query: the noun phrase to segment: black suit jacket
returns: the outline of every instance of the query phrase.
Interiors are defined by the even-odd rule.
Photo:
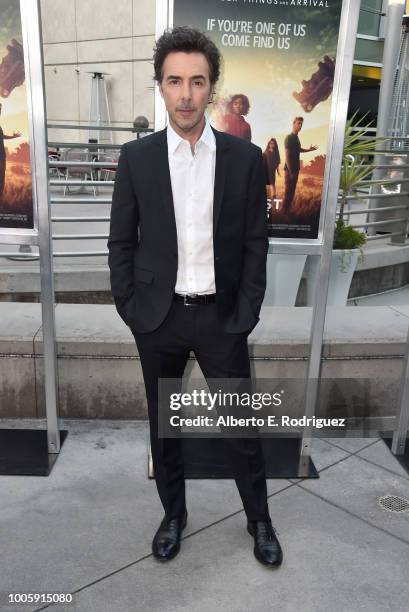
[[[175,288],[178,262],[177,235],[169,168],[166,129],[144,138],[126,143],[121,150],[113,194],[109,237],[108,242],[111,289],[118,313],[128,326],[140,333],[153,331],[163,322],[170,308]],[[265,185],[261,149],[241,139],[213,130],[216,138],[216,157],[213,220],[213,233],[216,297],[219,318],[225,331],[232,333],[250,332],[257,323],[266,285],[266,261],[268,246]]]

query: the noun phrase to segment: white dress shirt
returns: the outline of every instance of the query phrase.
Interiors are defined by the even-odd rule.
[[[167,132],[168,156],[177,232],[178,254],[178,266],[175,292],[183,294],[208,294],[215,293],[215,285],[213,239],[213,204],[216,146],[215,136],[207,120],[203,132],[195,147],[194,156],[191,151],[190,143],[181,137],[168,125]]]

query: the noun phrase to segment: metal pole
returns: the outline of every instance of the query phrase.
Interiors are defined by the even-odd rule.
[[[388,4],[386,16],[383,57],[382,62],[382,76],[381,80],[377,124],[377,137],[384,137],[388,136],[388,129],[390,120],[391,98],[394,86],[401,42],[401,35],[404,4],[404,0],[388,0]],[[373,174],[373,179],[378,180],[382,179],[384,175],[384,170],[376,168]],[[385,164],[384,156],[380,155],[374,157],[374,164],[377,166]],[[372,213],[368,215],[368,221],[375,221],[382,218],[383,214]],[[370,204],[370,208],[376,209],[380,204],[375,199]],[[376,231],[375,227],[368,230],[368,235],[374,235]],[[380,193],[380,186],[376,186],[371,193]],[[377,147],[380,149],[385,149],[385,143],[378,143]]]
[[[340,26],[340,32],[333,95],[333,103],[331,116],[329,146],[330,160],[327,164],[326,170],[327,178],[323,180],[326,187],[323,198],[326,203],[323,239],[317,283],[315,294],[316,298],[313,308],[310,338],[310,352],[307,376],[306,390],[305,415],[308,419],[314,415],[318,394],[318,385],[321,367],[321,358],[331,259],[333,239],[336,217],[336,209],[342,161],[344,136],[347,114],[353,65],[356,35],[360,11],[360,3],[355,0],[346,0],[343,4]],[[312,428],[307,426],[303,431],[299,469],[299,475],[303,474],[307,468],[311,450]]]
[[[28,104],[31,116],[30,136],[33,170],[33,193],[37,202],[38,214],[39,244],[40,261],[42,322],[43,338],[43,356],[44,366],[48,453],[56,453],[60,452],[60,439],[57,414],[58,383],[57,378],[57,359],[55,325],[53,267],[53,261],[48,183],[48,172],[45,101],[43,84],[44,82],[39,0],[20,0],[23,34],[25,38],[24,55],[26,69],[31,77],[26,80]]]
[[[380,87],[377,127],[377,136],[387,136],[390,118],[391,94],[393,90],[401,42],[401,36],[404,0],[389,0],[386,17],[385,30],[385,39],[382,63],[382,77]]]
[[[156,17],[155,40],[156,40],[163,34],[164,30],[174,25],[169,21],[173,20],[173,4],[172,0],[156,0],[155,4],[156,10]],[[154,102],[155,106],[154,121],[154,129],[156,131],[166,128],[167,114],[165,105],[159,91],[158,85],[155,81],[155,91]]]
[[[406,351],[404,362],[401,386],[400,385],[399,408],[399,414],[397,417],[396,427],[392,439],[391,450],[394,455],[403,455],[405,451],[406,440],[409,423],[409,331],[408,331]]]
[[[93,75],[96,80],[96,123],[99,127],[101,124],[101,119],[100,98],[100,91],[101,79],[100,75]]]

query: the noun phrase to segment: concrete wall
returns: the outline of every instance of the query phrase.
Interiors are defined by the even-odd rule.
[[[141,367],[133,335],[117,314],[114,305],[58,304],[55,311],[57,343],[60,417],[77,418],[146,418],[147,412]],[[399,387],[409,322],[409,305],[352,308],[338,307],[328,308],[325,328],[322,376],[326,383],[321,387],[318,413],[342,416],[346,406],[354,416],[392,417],[396,413]],[[0,418],[22,418],[45,417],[41,304],[0,303]],[[260,322],[250,336],[249,343],[253,376],[258,379],[304,379],[307,369],[312,308],[262,307]],[[201,378],[199,366],[192,360],[186,370],[191,379]],[[290,415],[299,406],[299,401],[286,407]]]
[[[106,78],[112,123],[120,125],[132,123],[136,115],[143,115],[148,118],[152,128],[154,118],[153,67],[151,61],[155,27],[155,0],[122,0],[115,2],[108,0],[41,0],[42,21],[46,90],[47,114],[48,122],[88,122],[91,96],[91,72],[96,71],[109,73]],[[61,140],[88,141],[88,131],[49,130],[49,140]],[[115,142],[121,143],[133,137],[128,133],[116,133]]]

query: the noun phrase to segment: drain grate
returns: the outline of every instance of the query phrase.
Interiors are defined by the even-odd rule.
[[[395,495],[386,495],[379,498],[378,502],[381,507],[386,510],[390,512],[398,513],[407,512],[409,511],[409,500]]]

